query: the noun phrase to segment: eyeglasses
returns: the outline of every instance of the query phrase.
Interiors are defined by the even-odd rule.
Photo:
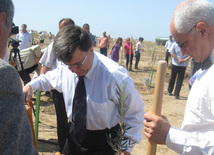
[[[178,44],[178,46],[182,49],[184,49],[186,47],[187,43],[187,38],[182,44]],[[193,29],[198,25],[196,24],[188,31],[187,35],[189,35]]]
[[[84,63],[86,59],[89,54],[89,51],[88,51],[85,57],[82,62],[83,63],[79,63],[68,65],[66,65],[70,68],[78,68],[82,66],[83,66]]]

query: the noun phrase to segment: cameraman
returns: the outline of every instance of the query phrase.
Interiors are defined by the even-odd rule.
[[[0,125],[0,135],[1,139],[0,144],[0,150],[1,154],[5,154],[10,155],[15,154],[24,155],[22,154],[35,155],[39,154],[33,145],[32,134],[29,121],[27,115],[24,104],[24,95],[22,92],[22,87],[20,79],[18,73],[15,68],[10,65],[2,59],[4,58],[6,51],[6,47],[8,38],[10,34],[12,23],[14,12],[14,8],[13,4],[11,0],[0,0],[0,59],[0,80],[1,78],[0,85],[0,116],[1,120]]]
[[[20,51],[21,60],[23,67],[24,70],[22,70],[19,58],[16,60],[18,60],[17,63],[17,69],[20,76],[24,83],[25,84],[26,84],[31,81],[30,73],[31,73],[37,69],[38,67],[38,63],[41,56],[41,49],[39,45],[33,45],[35,46],[31,46],[31,47]]]

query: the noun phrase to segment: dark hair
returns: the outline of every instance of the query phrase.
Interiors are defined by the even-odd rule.
[[[121,41],[120,45],[122,45],[122,38],[120,37],[119,36],[116,42],[118,44],[121,39]]]
[[[75,25],[75,22],[70,18],[64,18],[59,21],[59,26],[61,22],[65,20],[67,20],[73,25]]]
[[[87,31],[82,28],[78,26],[69,25],[64,27],[58,32],[58,33],[54,39],[53,50],[54,53],[56,57],[60,60],[64,62],[70,62],[74,53],[78,47],[81,51],[86,52],[88,52],[92,45],[91,39]]]
[[[0,0],[0,13],[3,12],[7,13],[6,14],[6,19],[5,23],[8,28],[12,25],[13,18],[14,14],[14,6],[12,0]]]
[[[25,24],[23,24],[21,25],[27,27],[27,25]]]
[[[88,23],[86,23],[83,25],[83,29],[85,25],[86,26],[90,27]]]
[[[143,37],[139,37],[139,41],[144,41],[144,38]]]

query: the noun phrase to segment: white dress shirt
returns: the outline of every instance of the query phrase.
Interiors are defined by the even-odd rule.
[[[122,89],[127,81],[128,82],[125,93],[129,95],[126,103],[129,108],[124,117],[124,123],[132,128],[126,132],[125,136],[131,139],[131,143],[139,143],[142,137],[142,133],[144,116],[144,104],[141,98],[134,85],[134,81],[128,75],[127,70],[110,59],[94,51],[94,58],[92,67],[86,75],[84,79],[86,90],[87,101],[86,128],[89,130],[101,130],[107,128],[111,128],[115,126],[119,123],[118,115],[118,111],[115,103],[119,102],[118,101],[118,97],[116,91],[116,82]],[[78,81],[78,76],[70,71],[67,66],[60,65],[54,70],[50,71],[34,80],[29,83],[33,90],[39,89],[45,91],[49,90],[53,88],[63,93],[64,97],[67,115],[70,121],[72,121],[72,111],[73,99],[76,85]],[[134,145],[130,145],[127,151],[130,152],[133,150]]]
[[[20,50],[22,50],[30,47],[32,43],[32,37],[30,33],[26,31],[24,34],[22,31],[18,33],[16,37],[16,39],[20,40],[22,42],[18,43],[20,44],[19,49]]]
[[[182,53],[180,48],[176,42],[174,42],[171,46],[170,50],[169,48],[169,53],[172,53],[173,54],[180,59],[184,59],[188,57],[189,55],[188,54],[184,55]],[[172,59],[172,64],[176,66],[180,66],[187,67],[188,63],[188,60],[181,64],[179,64],[179,63],[173,56]]]
[[[166,49],[169,50],[170,49],[172,45],[175,41],[173,39],[172,41],[168,40],[165,45]]]
[[[57,64],[61,62],[59,61],[58,61],[52,51],[53,46],[53,42],[51,43],[50,43],[44,52],[39,62],[42,66],[45,66],[51,69],[51,70],[57,68]]]
[[[189,155],[214,155],[214,64],[211,67],[201,73],[196,79],[191,89],[187,102],[184,119],[181,130],[174,128],[170,128],[166,141],[166,145],[171,149],[175,151],[180,154],[184,155],[188,154]],[[213,63],[214,61],[214,49],[210,58]]]

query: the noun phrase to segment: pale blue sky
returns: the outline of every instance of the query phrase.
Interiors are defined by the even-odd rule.
[[[27,24],[28,28],[34,30],[51,32],[55,34],[58,32],[58,23],[60,19],[65,18],[71,18],[75,21],[76,25],[82,26],[84,23],[88,23],[90,25],[91,33],[97,36],[101,36],[103,31],[105,31],[109,34],[114,38],[120,37],[124,38],[129,37],[132,35],[134,39],[138,39],[141,35],[146,41],[154,41],[156,36],[166,36],[166,37],[170,34],[169,29],[169,24],[172,13],[174,9],[182,0],[113,0],[108,0],[106,1],[100,0],[35,0],[13,0],[15,6],[15,10],[14,23],[20,27],[21,27],[21,24]],[[214,6],[214,0],[207,0],[213,4]]]

